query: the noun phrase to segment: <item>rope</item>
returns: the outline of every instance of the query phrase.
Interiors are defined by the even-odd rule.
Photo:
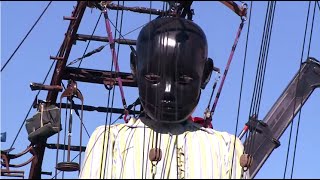
[[[253,2],[251,0],[250,7],[249,19],[248,26],[246,40],[245,51],[243,63],[242,73],[240,89],[239,100],[238,104],[237,117],[235,130],[234,137],[235,135],[235,139],[233,147],[233,152],[231,168],[231,172],[229,177],[231,180],[232,174],[234,159],[235,152],[236,138],[238,127],[239,118],[240,110],[242,95],[243,84],[244,78],[245,66],[246,64],[247,50],[249,38],[250,26],[251,20],[252,6]]]
[[[268,1],[268,6],[266,14],[264,27],[263,36],[260,49],[259,61],[258,63],[256,76],[255,83],[254,91],[251,103],[250,113],[250,117],[248,118],[254,118],[252,117],[258,118],[262,92],[265,74],[269,47],[270,43],[272,28],[274,15],[276,4],[276,2],[272,1],[271,4]],[[249,137],[251,137],[251,138],[248,142],[248,146],[246,146],[246,153],[251,154],[251,153],[255,139],[255,136],[250,135],[255,133],[257,127],[250,127]]]
[[[118,57],[118,56],[115,51],[114,46],[114,38],[113,40],[111,29],[109,24],[107,12],[107,8],[105,8],[103,12],[104,14],[107,32],[110,45],[110,47],[112,55],[111,70],[112,72],[113,68],[113,64],[115,64],[116,72],[116,73],[119,72],[119,68],[117,63]],[[105,166],[103,174],[103,178],[105,176],[106,166],[107,157],[109,145],[110,133],[111,126],[109,125],[108,128],[108,132],[107,147],[106,157],[106,161],[104,162]],[[111,88],[108,92],[108,103],[107,108],[108,106],[109,108]],[[104,133],[103,147],[102,154],[103,156],[105,145],[105,143],[104,143],[106,136],[105,138],[106,133]],[[120,91],[122,90],[122,85],[120,77],[118,80]],[[118,19],[118,14],[119,10],[117,10],[116,21],[116,25],[115,29],[117,29]],[[105,126],[105,130],[106,132],[107,122],[107,121],[109,113],[107,112],[106,117]],[[113,103],[115,90],[113,87],[112,105],[113,107]],[[109,123],[110,124],[111,123],[112,111],[110,116]],[[117,31],[115,31],[115,38],[117,35]],[[102,164],[103,162],[101,160],[101,168],[99,169],[102,169]],[[101,170],[100,173],[100,179],[102,174],[102,172]],[[123,100],[124,97],[125,96],[121,96]],[[123,9],[122,11],[122,17],[123,15]],[[118,51],[119,49],[119,43],[118,45]],[[118,0],[118,4],[119,6],[119,2]],[[124,101],[123,101],[124,103],[126,102]],[[123,95],[125,94],[120,94]],[[124,106],[125,108],[125,103]]]
[[[263,56],[266,59],[264,63],[264,67],[262,79],[260,90],[261,93],[259,93],[258,104],[257,114],[259,114],[260,107],[261,101],[262,92],[263,88],[265,75],[266,69],[266,65],[268,57],[269,48],[270,46],[271,36],[273,25],[274,16],[276,5],[276,1],[272,1],[274,2],[272,11],[272,15],[269,17],[270,19],[269,21],[271,25],[270,30],[268,27],[268,32],[267,37],[268,41],[266,42],[267,44],[265,48],[266,48],[266,51]]]
[[[245,19],[243,17],[239,26],[239,27],[234,43],[232,47],[231,53],[230,53],[226,67],[224,73],[222,77],[222,81],[221,82],[215,98],[215,100],[212,107],[211,112],[211,118],[213,114],[217,105],[219,99],[224,83],[226,77],[232,60],[233,58],[234,52],[235,52],[238,41],[243,27]]]
[[[112,96],[111,107],[110,117],[109,120],[109,124],[111,123],[112,117],[113,114],[112,109],[114,105],[115,89],[113,88]],[[123,14],[124,10],[121,11],[120,26],[120,30],[119,34],[121,34],[122,30],[123,18]],[[120,46],[119,42],[118,44],[117,51],[117,59],[119,58]],[[118,9],[117,11],[117,15],[116,19],[117,19],[116,23],[116,27],[115,28],[119,27],[118,26]],[[111,63],[111,70],[109,71],[112,71],[113,64],[113,60]],[[115,31],[115,39],[117,36],[117,31]],[[124,1],[122,1],[122,6],[124,6]],[[110,124],[109,126],[109,132],[110,130]],[[106,166],[106,160],[105,162],[105,168]],[[118,7],[119,5],[119,0],[118,2]],[[104,176],[105,174],[105,169],[104,171]],[[108,146],[107,144],[107,148],[108,150]],[[126,119],[126,117],[123,118]]]
[[[1,67],[1,72],[3,71],[6,66],[10,61],[14,55],[20,47],[24,41],[28,36],[39,21],[48,8],[52,2],[53,1],[50,1],[47,6],[43,11],[39,17],[31,28],[23,39],[13,53],[10,57],[6,62],[2,68]]]
[[[302,63],[302,62],[305,46],[306,37],[307,33],[308,25],[310,9],[311,2],[309,0],[309,4],[308,9],[306,22],[304,36],[303,44],[302,49],[301,57],[300,61],[300,65],[298,77],[297,87],[298,87],[300,76],[300,71]],[[288,160],[290,151],[290,147],[292,134],[293,124],[293,120],[291,123],[289,138],[288,146],[287,151],[285,167],[284,174],[283,178],[285,179],[285,177],[287,169]],[[296,99],[295,97],[294,106],[295,107],[296,105]],[[294,115],[294,112],[293,113]]]
[[[107,12],[107,8],[105,8],[103,13],[104,13],[105,20],[106,26],[107,31],[110,44],[110,47],[112,55],[112,58],[115,68],[117,74],[119,71],[119,67],[118,63],[117,54],[115,51],[114,46],[114,40],[112,36],[111,29],[109,22],[109,18]],[[124,109],[128,108],[127,107],[126,102],[124,97],[124,93],[123,89],[122,82],[121,78],[118,75],[117,79],[120,92]]]
[[[299,130],[301,114],[301,110],[300,108],[299,114],[297,127],[295,141],[294,152],[293,156],[293,160],[291,174],[291,180],[293,175],[294,169],[295,157],[296,153],[297,143]],[[315,16],[316,4],[314,4],[313,18],[312,20],[310,36],[309,44],[308,48],[308,52],[307,57],[309,57],[310,48],[311,44],[312,36],[314,21]],[[300,66],[301,68],[302,60],[301,58]],[[302,98],[300,104],[301,106],[302,104]],[[299,72],[300,74],[300,71]]]
[[[88,48],[91,41],[91,38],[88,42],[85,50],[78,66],[78,69],[81,65],[82,61],[85,56],[85,54]],[[100,13],[99,17],[96,23],[93,31],[90,37],[92,38],[94,33],[95,33],[97,27],[99,22],[102,15],[102,13]],[[100,50],[101,51],[103,48]]]

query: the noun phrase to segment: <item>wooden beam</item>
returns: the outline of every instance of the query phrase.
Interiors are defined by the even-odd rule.
[[[117,5],[113,3],[109,3],[111,4],[107,4],[107,8],[111,10],[123,10],[135,12],[147,14],[159,15],[163,15],[166,14],[170,16],[175,16],[177,15],[173,12],[169,12],[157,9],[148,8],[142,7],[128,7],[120,5]]]
[[[62,77],[62,79],[67,80],[72,79],[76,81],[101,84],[106,84],[106,83],[118,85],[117,81],[116,80],[117,75],[121,78],[123,86],[133,87],[137,87],[137,84],[133,77],[134,76],[130,73],[120,72],[117,73],[115,72],[98,70],[81,68],[67,67],[66,66],[64,73]]]
[[[98,107],[86,105],[83,105],[83,110],[85,111],[89,111],[106,112],[111,113],[122,114],[124,113],[124,109],[118,108],[112,108],[102,107],[100,106]],[[80,110],[81,110],[81,105],[79,104],[73,104],[73,109]],[[129,111],[129,114],[140,114],[140,111],[127,110]],[[66,108],[67,106],[67,104],[65,103],[61,103],[61,108]],[[57,103],[56,106],[59,107],[60,105],[60,103]],[[68,105],[68,108],[70,108],[70,105]]]
[[[59,144],[58,147],[57,144],[46,144],[46,147],[50,149],[57,149],[57,146],[61,151],[62,150],[68,150],[68,145]],[[79,153],[80,149],[80,146],[70,146],[70,150],[73,151],[78,151]],[[85,152],[86,148],[85,146],[82,146],[81,149],[82,152]]]
[[[104,42],[109,42],[108,38],[106,37],[98,36],[94,36],[81,34],[77,34],[76,37],[77,40],[81,41],[85,41],[90,40]],[[115,39],[115,42],[121,44],[136,45],[136,40],[126,39]]]

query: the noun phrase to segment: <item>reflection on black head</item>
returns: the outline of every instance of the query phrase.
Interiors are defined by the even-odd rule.
[[[204,88],[210,74],[205,70],[204,66],[208,64],[207,57],[208,52],[206,36],[200,27],[191,21],[181,18],[166,17],[153,20],[142,29],[137,40],[137,48],[136,55],[131,54],[131,65],[133,73],[137,81],[139,90],[139,96],[143,107],[147,115],[155,121],[167,123],[181,122],[186,120],[192,113],[198,103],[200,96],[200,88]]]

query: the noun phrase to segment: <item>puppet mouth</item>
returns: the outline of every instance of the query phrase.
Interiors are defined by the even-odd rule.
[[[177,105],[177,103],[175,102],[165,100],[161,100],[161,102],[157,104],[149,103],[147,103],[143,100],[142,99],[143,104],[144,104],[153,108],[154,109],[158,109],[160,113],[162,109],[163,110],[169,113],[177,113],[175,112],[179,110],[179,111],[183,109],[183,107]]]
[[[158,107],[162,109],[171,111],[174,110],[180,110],[183,108],[179,106],[178,107],[177,103],[170,101],[164,100],[163,99]]]

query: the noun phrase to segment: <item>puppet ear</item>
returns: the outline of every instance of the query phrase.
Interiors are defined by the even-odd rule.
[[[131,50],[130,57],[130,65],[134,80],[135,78],[136,80],[136,70],[137,72],[136,68],[137,56],[136,52],[134,48],[130,46]]]
[[[214,65],[213,64],[213,60],[210,58],[209,57],[205,63],[205,66],[204,67],[202,79],[201,86],[202,89],[205,89],[206,86],[210,80]]]

